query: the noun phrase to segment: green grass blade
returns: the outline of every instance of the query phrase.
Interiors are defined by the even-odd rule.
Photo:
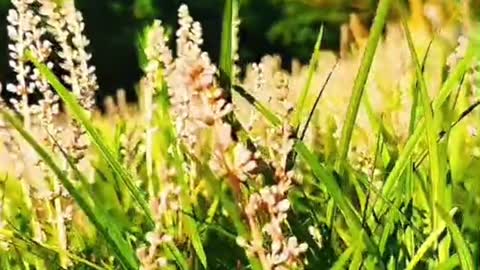
[[[453,220],[444,208],[438,204],[435,204],[440,217],[445,222],[448,229],[452,237],[456,247],[460,261],[461,266],[463,270],[474,270],[475,266],[472,255],[463,236],[460,230]]]
[[[20,241],[25,242],[26,245],[29,246],[29,249],[33,249],[40,248],[46,251],[39,253],[49,254],[47,255],[54,257],[56,253],[61,253],[78,263],[82,264],[96,270],[106,270],[106,268],[100,266],[94,263],[62,249],[45,243],[40,243],[37,241],[26,236],[22,235],[22,233],[18,231],[13,231],[2,229],[0,229],[0,236],[2,236],[3,240],[7,239],[15,241]]]
[[[314,175],[319,179],[323,181],[330,195],[334,199],[338,206],[344,214],[347,221],[349,223],[357,230],[361,230],[361,225],[359,215],[354,209],[352,205],[348,200],[346,195],[342,191],[340,187],[336,181],[333,175],[329,172],[318,162],[317,158],[306,146],[303,142],[297,141],[295,145],[295,150],[304,160],[309,166],[312,170]]]
[[[353,253],[356,249],[355,245],[352,245],[344,251],[340,256],[335,263],[331,268],[331,270],[341,270],[345,269],[347,263],[350,259]]]
[[[397,161],[394,167],[388,176],[383,187],[383,193],[382,191],[384,197],[389,198],[394,190],[395,185],[398,181],[403,173],[404,170],[410,162],[414,150],[418,143],[424,135],[422,131],[425,128],[423,119],[422,121],[418,123],[414,133],[410,136]]]
[[[412,100],[412,104],[410,112],[409,131],[409,135],[413,134],[415,127],[417,119],[417,112],[419,104],[419,95],[417,89],[418,80],[415,78],[410,89],[413,101]],[[436,36],[434,36],[430,41],[423,59],[422,62],[422,71],[424,70],[426,63],[426,61],[430,52],[433,42]]]
[[[357,76],[354,83],[352,95],[349,103],[340,141],[339,151],[335,166],[338,173],[342,176],[342,164],[347,158],[353,131],[360,104],[375,53],[379,41],[391,6],[393,2],[392,0],[380,0],[378,5],[377,12],[365,50],[359,69]]]
[[[238,48],[238,40],[236,30],[238,20],[239,6],[239,0],[225,0],[222,28],[221,45],[219,61],[220,61],[219,67],[220,71],[220,83],[225,92],[226,99],[228,102],[232,102],[232,88],[235,82],[234,66],[235,62],[235,55]],[[229,122],[232,127],[232,134],[235,134],[246,144],[250,151],[255,152],[257,151],[255,145],[233,111],[224,118]]]
[[[360,270],[362,265],[363,257],[362,250],[357,248],[354,252],[353,255],[351,262],[348,268],[348,270]]]
[[[186,155],[203,170],[206,175],[206,177],[211,188],[215,194],[219,194],[219,199],[223,208],[224,208],[232,222],[238,235],[244,238],[244,239],[248,239],[249,235],[248,229],[242,220],[242,214],[238,204],[234,200],[224,188],[228,188],[227,185],[218,185],[219,180],[210,167],[202,163],[196,156],[192,155],[187,151],[183,149]],[[253,256],[248,256],[248,260],[250,261],[251,267],[254,270],[261,270],[261,267],[257,259]],[[186,148],[183,145],[182,148]]]
[[[297,105],[296,115],[295,116],[293,126],[296,127],[297,133],[300,128],[301,124],[301,119],[303,114],[303,110],[306,106],[306,102],[311,86],[313,79],[314,74],[317,68],[320,58],[320,53],[321,43],[323,39],[324,30],[324,26],[322,25],[318,34],[313,53],[310,61],[308,75],[306,83],[300,95]]]
[[[263,104],[259,101],[252,95],[249,93],[243,88],[241,86],[235,85],[234,87],[233,85],[233,90],[237,93],[243,98],[250,104],[257,109],[258,112],[264,116],[267,121],[275,127],[280,127],[282,123],[282,120],[272,111],[268,109],[268,107]]]
[[[416,51],[411,34],[405,19],[402,18],[402,23],[415,69],[418,83],[420,90],[421,101],[423,105],[424,117],[425,120],[427,140],[430,158],[429,157],[430,165],[430,172],[432,192],[432,201],[434,204],[438,202],[445,202],[446,179],[443,177],[446,175],[441,173],[441,167],[442,169],[439,152],[439,145],[437,142],[437,126],[434,120],[434,115],[430,103],[430,99],[420,63],[418,59]],[[439,226],[439,218],[435,210],[432,214],[433,224],[433,229],[436,230]]]
[[[433,102],[433,109],[434,113],[438,112],[441,108],[444,103],[450,95],[458,86],[462,81],[466,73],[472,66],[475,62],[479,60],[480,56],[480,50],[477,49],[480,45],[480,42],[475,42],[472,40],[469,46],[463,59],[458,63],[454,69],[450,74],[440,90],[437,97]]]
[[[373,167],[370,172],[370,179],[374,179],[374,174],[381,151],[382,153],[383,147],[383,139],[382,134],[380,128],[378,128],[375,150],[374,154],[375,152],[373,163]],[[365,179],[366,185],[368,192],[364,201],[363,207],[362,222],[365,225],[367,218],[367,213],[369,209],[369,203],[370,197],[372,193],[372,188],[378,195],[378,190],[376,190],[376,189],[368,179]],[[377,196],[380,197],[382,196]]]
[[[128,189],[132,196],[142,209],[147,217],[152,228],[154,224],[148,203],[138,188],[133,183],[133,179],[129,172],[125,169],[117,159],[115,159],[113,153],[87,116],[84,110],[78,103],[75,98],[59,80],[53,72],[45,65],[36,59],[29,52],[28,58],[38,69],[42,75],[51,84],[72,114],[83,126],[90,137],[92,142],[97,148],[101,155],[116,174],[117,174]]]
[[[406,268],[406,270],[413,270],[423,257],[427,251],[431,248],[438,239],[445,229],[445,223],[442,223],[436,230],[432,232],[422,244],[416,252],[409,263]],[[450,211],[450,216],[453,216],[456,212],[457,208],[455,208]]]
[[[167,243],[166,246],[165,250],[166,250],[168,255],[176,260],[175,261],[175,262],[180,269],[185,270],[189,270],[187,259],[185,257],[178,248],[175,244],[171,243]]]
[[[221,81],[225,90],[230,94],[231,94],[230,90],[234,80],[233,75],[234,77],[233,70],[235,53],[235,49],[237,46],[238,41],[234,31],[236,20],[238,16],[238,8],[239,10],[238,0],[225,0],[223,19],[221,40],[220,63]]]
[[[320,100],[333,74],[339,63],[339,61],[337,61],[332,68],[327,76],[327,77],[318,94],[310,111],[302,131],[299,134],[298,138],[301,140],[305,139],[306,134],[316,109],[317,109]]]
[[[310,125],[311,121],[316,110],[320,100],[335,70],[338,65],[339,61],[336,62],[330,71],[319,92],[309,113],[304,125],[303,130],[300,131],[300,125],[298,125],[295,132],[296,136],[299,140],[303,141],[306,135],[308,129]],[[288,152],[285,169],[290,170],[295,166],[296,156],[297,153],[293,149],[289,153]],[[298,108],[301,109],[301,107]]]
[[[383,230],[381,234],[380,233],[380,238],[378,242],[379,249],[382,255],[385,255],[385,250],[386,252],[387,245],[392,236],[395,232],[395,224],[399,217],[397,213],[397,211],[392,211],[387,213],[387,215],[385,219],[386,221],[384,225],[383,223]],[[394,202],[392,207],[398,209],[399,205],[403,202],[399,199],[398,199]]]
[[[414,150],[424,134],[426,128],[424,119],[422,117],[417,124],[413,133],[409,138],[390,173],[385,181],[382,192],[384,197],[390,198],[404,170],[410,162]],[[453,90],[457,88],[469,67],[478,59],[478,55],[476,51],[476,44],[471,44],[467,50],[465,57],[460,61],[444,83],[437,97],[433,102],[433,112],[436,113],[440,110],[442,106],[446,101]]]
[[[325,184],[327,191],[333,199],[343,214],[347,223],[352,231],[352,234],[364,238],[366,246],[373,255],[381,257],[379,255],[378,249],[374,242],[368,237],[363,229],[359,214],[353,207],[351,202],[348,200],[348,196],[344,194],[340,187],[336,181],[334,176],[323,167],[318,161],[316,156],[307,148],[303,142],[297,141],[294,147],[297,152],[311,168],[315,177],[321,180]]]
[[[437,266],[436,270],[449,270],[458,269],[460,262],[458,255],[459,254],[455,254],[445,261],[441,263]]]
[[[192,245],[195,251],[198,258],[205,269],[207,269],[207,256],[203,247],[202,240],[198,231],[198,228],[196,223],[194,219],[193,218],[189,216],[190,217],[186,217],[186,224]]]
[[[78,205],[83,210],[90,220],[103,236],[121,264],[126,269],[138,269],[138,263],[135,256],[135,253],[128,244],[121,236],[121,234],[113,223],[109,223],[107,217],[99,212],[92,202],[89,202],[68,179],[65,172],[56,164],[52,156],[39,144],[37,142],[33,136],[24,129],[22,123],[17,119],[5,111],[1,111],[3,118],[11,124],[34,150],[51,170],[73,198]]]

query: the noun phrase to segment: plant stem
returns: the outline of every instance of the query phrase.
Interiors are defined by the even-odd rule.
[[[343,175],[343,164],[347,157],[351,141],[353,130],[358,112],[364,89],[373,60],[378,43],[380,38],[391,6],[393,2],[392,0],[380,0],[377,10],[377,12],[366,47],[357,76],[354,83],[352,95],[348,106],[347,113],[342,132],[338,157],[335,164],[335,168],[340,175]]]

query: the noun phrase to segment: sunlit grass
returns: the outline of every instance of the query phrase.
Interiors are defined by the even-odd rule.
[[[24,78],[38,82],[34,89],[40,96],[42,87],[55,92],[66,111],[50,119],[41,113],[15,109],[9,100],[1,103],[0,194],[0,269],[378,269],[477,269],[480,238],[480,191],[478,184],[480,149],[478,99],[479,40],[470,37],[471,32],[447,34],[441,29],[426,31],[412,26],[428,22],[404,15],[390,0],[379,1],[377,15],[367,42],[356,40],[344,58],[320,49],[324,28],[320,30],[310,64],[306,66],[293,62],[290,70],[282,69],[280,57],[268,56],[246,68],[244,77],[236,64],[238,49],[243,44],[237,37],[239,1],[229,0],[225,3],[219,66],[215,66],[201,50],[201,27],[190,17],[186,5],[180,8],[176,51],[170,51],[163,26],[158,21],[146,28],[139,44],[145,55],[144,76],[137,86],[138,104],[126,104],[122,93],[107,102],[104,115],[90,109],[86,100],[90,71],[80,64],[69,71],[64,64],[59,66],[71,78],[65,78],[48,64],[34,43],[16,61],[38,72],[37,76]],[[61,41],[58,36],[40,35],[43,39],[56,38],[60,55],[79,44]],[[388,11],[401,13],[399,21],[388,19]],[[76,135],[88,144],[70,143]],[[462,25],[452,19],[444,29]],[[52,24],[47,11],[40,19]]]

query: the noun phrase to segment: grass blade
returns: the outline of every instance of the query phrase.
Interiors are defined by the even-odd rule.
[[[171,255],[168,257],[171,257],[175,259],[175,262],[180,269],[185,270],[189,270],[187,259],[185,257],[177,247],[177,246],[172,243],[167,243],[166,246],[165,250],[166,250],[168,255]]]
[[[253,96],[249,93],[243,88],[241,86],[235,85],[234,87],[233,85],[233,90],[237,93],[243,98],[250,104],[257,109],[259,113],[263,115],[269,123],[276,127],[280,127],[282,122],[282,121],[275,113],[270,110]]]
[[[342,132],[340,143],[339,151],[335,166],[337,172],[341,175],[343,174],[342,169],[342,165],[346,158],[347,158],[353,131],[360,104],[365,86],[375,53],[380,38],[391,6],[393,2],[392,0],[380,0],[378,5],[377,12],[365,50],[357,76],[354,83],[352,95],[348,106],[347,113]]]
[[[454,255],[444,262],[439,264],[436,269],[437,270],[447,270],[458,269],[459,265],[460,265],[460,261],[458,257],[458,254],[454,254]]]
[[[238,15],[238,0],[226,0],[224,8],[223,19],[221,42],[220,59],[220,63],[221,81],[224,88],[229,94],[229,98],[231,98],[231,94],[230,90],[234,80],[233,76],[234,64],[234,59],[238,42],[235,33],[235,26]]]
[[[207,256],[203,247],[202,240],[199,234],[196,222],[195,221],[192,217],[188,216],[187,218],[186,216],[186,225],[190,239],[192,243],[192,245],[203,267],[206,269],[208,268],[207,261]]]
[[[447,227],[450,232],[456,247],[460,261],[461,266],[463,270],[474,270],[475,266],[472,255],[462,234],[460,230],[453,220],[443,207],[436,203],[436,207],[440,217],[441,217],[446,224]]]
[[[338,60],[334,65],[330,71],[317,96],[305,122],[304,126],[302,131],[300,131],[300,125],[297,126],[297,130],[295,132],[298,139],[302,141],[304,140],[305,136],[317,107],[322,96],[333,74],[333,73],[338,65]],[[296,153],[293,148],[289,154],[288,152],[285,169],[290,170],[294,167],[296,159]]]
[[[314,174],[317,178],[322,180],[327,188],[327,190],[344,214],[347,221],[353,225],[356,229],[361,230],[361,225],[359,215],[354,209],[351,203],[347,199],[348,197],[344,195],[340,187],[336,181],[333,175],[326,170],[318,161],[315,155],[309,151],[303,142],[299,141],[295,144],[295,149],[300,156],[302,157],[312,170]],[[355,221],[358,220],[358,223]]]
[[[431,233],[418,249],[408,265],[407,264],[406,270],[413,270],[423,257],[427,251],[431,248],[438,239],[445,229],[445,223],[442,223],[436,230]],[[449,215],[452,216],[456,213],[457,208],[453,208]]]
[[[25,243],[31,249],[40,248],[46,251],[45,252],[41,252],[46,254],[51,253],[48,255],[54,257],[54,253],[62,253],[74,261],[82,264],[96,270],[105,270],[105,268],[98,265],[92,262],[78,256],[74,254],[59,248],[45,243],[40,243],[33,239],[27,237],[23,235],[18,231],[12,231],[1,229],[0,231],[0,235],[6,239],[17,241],[21,241]]]
[[[155,226],[154,224],[150,209],[146,200],[139,190],[133,183],[133,179],[129,172],[128,172],[114,156],[112,152],[103,139],[100,134],[92,124],[90,120],[87,116],[84,110],[78,103],[75,98],[59,80],[56,76],[47,66],[40,62],[29,52],[26,57],[37,67],[40,72],[56,91],[60,97],[65,103],[67,107],[75,118],[81,123],[90,137],[92,142],[97,148],[101,155],[112,169],[119,177],[128,189],[131,195],[140,206],[146,215],[151,227]]]
[[[314,113],[325,90],[333,74],[339,63],[339,61],[337,61],[332,68],[327,76],[327,77],[318,94],[310,111],[304,127],[303,129],[300,133],[299,139],[302,140],[305,138],[309,125],[310,124],[313,117]]]
[[[424,76],[423,75],[422,68],[418,59],[416,51],[411,34],[405,19],[402,16],[402,22],[405,34],[415,68],[418,85],[420,88],[421,101],[423,105],[424,117],[425,120],[427,140],[430,158],[429,157],[430,165],[430,172],[432,191],[432,203],[434,204],[438,202],[445,202],[445,198],[446,180],[441,171],[441,167],[439,151],[439,145],[437,142],[437,126],[434,120],[434,115],[432,109]],[[435,231],[439,226],[439,219],[435,209],[432,214],[433,228]]]
[[[355,245],[352,245],[344,251],[340,256],[333,266],[332,266],[331,270],[341,270],[346,268],[346,265],[347,263],[350,259],[353,253],[356,249]]]
[[[22,123],[5,111],[1,111],[4,119],[16,129],[25,140],[29,144],[52,171],[90,220],[103,236],[121,264],[126,269],[138,269],[138,264],[134,252],[125,240],[121,237],[121,233],[116,228],[115,223],[109,223],[107,217],[97,210],[97,209],[92,202],[87,200],[68,179],[65,173],[55,162],[52,156],[42,146],[38,144],[34,137],[22,127]]]
[[[294,120],[293,124],[296,128],[297,134],[299,130],[301,125],[301,120],[303,112],[303,108],[306,107],[306,102],[311,86],[313,80],[313,76],[317,68],[319,62],[320,56],[320,51],[321,43],[323,38],[324,30],[324,26],[322,25],[318,34],[311,60],[310,61],[308,75],[306,83],[297,103],[297,110]]]
[[[374,255],[380,257],[378,249],[374,242],[366,235],[361,223],[360,216],[353,207],[347,196],[342,191],[332,174],[325,169],[318,161],[315,155],[310,151],[308,149],[303,142],[297,141],[294,147],[297,152],[309,166],[312,169],[313,173],[317,178],[322,180],[326,187],[328,192],[340,209],[344,216],[347,223],[352,231],[352,235],[356,235],[364,238],[365,243],[370,252]]]
[[[410,162],[414,150],[420,140],[423,136],[426,128],[424,119],[422,117],[418,122],[413,133],[409,138],[390,173],[385,181],[382,192],[384,197],[389,198],[391,197],[400,178],[404,170]],[[446,101],[452,91],[457,88],[469,67],[478,59],[478,54],[476,51],[477,44],[472,42],[467,50],[465,57],[460,61],[444,83],[437,97],[433,102],[433,112],[434,114],[438,112]],[[383,203],[380,203],[379,207],[384,207]]]
[[[229,196],[229,192],[225,192],[225,189],[228,188],[228,185],[217,185],[219,180],[210,167],[202,163],[198,158],[193,155],[189,154],[189,151],[184,151],[193,162],[202,168],[207,178],[211,181],[208,181],[211,188],[215,194],[219,194],[219,199],[223,207],[228,214],[235,228],[238,235],[246,239],[249,237],[248,230],[246,226],[242,221],[242,214],[238,204]],[[254,256],[248,256],[251,266],[252,270],[261,270],[261,266],[257,260]],[[183,145],[182,148],[186,148]]]
[[[417,89],[418,80],[416,79],[415,79],[412,84],[411,89],[412,99],[413,99],[411,108],[410,112],[409,131],[409,135],[413,134],[415,127],[417,119],[417,114],[418,106],[419,100],[418,102],[419,97]],[[423,72],[426,64],[426,61],[430,52],[433,42],[436,36],[434,36],[430,41],[423,59],[422,64],[422,70]]]

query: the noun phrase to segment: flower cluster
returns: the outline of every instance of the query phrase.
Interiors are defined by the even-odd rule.
[[[54,38],[54,42],[59,45],[60,50],[56,53],[61,60],[59,65],[66,73],[61,77],[68,85],[82,107],[89,113],[93,113],[95,106],[95,92],[98,88],[97,81],[95,74],[95,67],[89,64],[89,62],[92,56],[86,50],[89,44],[89,40],[83,35],[84,25],[82,14],[74,8],[74,1],[67,1],[61,5],[57,5],[55,1],[51,0],[40,0],[41,5],[39,10],[48,26],[48,31]],[[71,141],[66,143],[69,149],[69,153],[78,161],[82,159],[88,146],[88,142],[83,129],[76,121],[72,121],[73,131],[73,136]]]
[[[458,62],[464,58],[468,47],[469,45],[469,39],[464,36],[460,36],[458,40],[458,45],[455,49],[455,51],[451,54],[450,55],[447,60],[447,67],[448,65],[450,72],[458,63]]]
[[[95,67],[89,64],[92,54],[85,52],[90,42],[83,33],[85,26],[83,20],[82,14],[76,10],[73,1],[66,1],[59,10],[58,23],[63,28],[55,28],[61,31],[55,34],[59,38],[58,42],[61,44],[62,50],[59,54],[63,61],[60,66],[69,73],[62,78],[72,87],[72,92],[77,98],[82,106],[88,111],[92,112],[95,104],[95,92],[98,88],[95,72]]]
[[[200,49],[203,42],[201,25],[190,17],[187,6],[182,5],[179,10],[179,22],[180,26],[176,33],[177,37],[177,56],[173,64],[174,68],[166,74],[166,78],[169,88],[172,106],[172,112],[176,120],[176,126],[178,134],[184,140],[187,145],[192,146],[196,144],[199,139],[199,135],[203,129],[210,127],[214,130],[223,128],[222,122],[222,118],[226,115],[231,112],[232,106],[223,97],[223,90],[217,85],[215,77],[217,71],[216,67],[212,64],[207,54]]]
[[[15,95],[10,101],[14,109],[23,116],[23,125],[28,131],[39,135],[44,146],[50,149],[52,153],[64,158],[58,151],[58,146],[75,149],[69,153],[80,159],[87,147],[86,138],[81,138],[84,132],[78,123],[73,122],[74,131],[73,141],[70,145],[62,141],[67,134],[59,123],[60,113],[60,98],[51,88],[48,81],[33,64],[28,62],[28,53],[49,68],[53,68],[55,64],[52,60],[58,57],[63,61],[59,65],[67,72],[63,78],[72,90],[81,105],[88,111],[92,112],[94,108],[94,92],[97,87],[93,68],[87,64],[91,57],[85,49],[89,42],[82,34],[84,27],[81,14],[74,8],[74,1],[68,1],[58,6],[54,0],[12,0],[13,7],[8,14],[8,35],[11,41],[9,46],[10,66],[16,75],[16,82],[7,85],[7,90]],[[1,140],[11,155],[15,155],[19,162],[14,162],[16,169],[15,175],[20,179],[27,206],[32,209],[31,225],[35,240],[42,242],[51,240],[47,232],[54,230],[59,249],[66,250],[67,246],[66,217],[71,215],[72,201],[64,197],[65,193],[64,189],[30,147],[24,144],[19,144],[7,127],[2,127],[6,138]],[[69,264],[68,258],[61,254],[60,259],[63,268]],[[53,52],[53,48],[58,45],[61,50]]]
[[[165,32],[165,30],[162,26],[162,21],[156,20],[151,26],[146,38],[145,54],[147,59],[147,64],[145,69],[147,73],[147,77],[152,75],[156,79],[157,72],[161,69],[165,69],[167,74],[172,67],[173,57],[171,51],[167,45],[168,41],[168,37]]]
[[[46,37],[48,33],[45,27],[42,27],[43,16],[39,13],[35,13],[32,7],[36,2],[31,0],[25,1],[13,0],[14,9],[9,10],[9,14],[7,18],[9,23],[8,30],[9,37],[12,42],[9,47],[11,60],[10,65],[13,70],[16,74],[17,84],[7,84],[7,90],[17,95],[10,100],[15,109],[23,115],[25,123],[25,127],[30,128],[32,124],[31,115],[34,114],[39,115],[41,124],[51,133],[55,136],[58,131],[53,126],[53,118],[59,113],[58,96],[54,94],[46,80],[40,76],[38,69],[34,68],[26,62],[25,57],[26,50],[30,50],[34,57],[51,68],[54,64],[49,61],[52,49],[52,44]],[[36,89],[43,95],[37,105],[31,105],[29,97]]]
[[[196,148],[201,147],[201,138],[208,132],[213,135],[214,148],[211,163],[215,171],[221,176],[228,176],[234,186],[238,186],[239,181],[245,180],[248,173],[255,168],[254,154],[232,138],[232,128],[224,119],[226,115],[232,112],[233,106],[225,99],[223,90],[218,84],[216,79],[217,69],[211,62],[207,53],[202,51],[200,47],[203,42],[201,24],[192,19],[186,5],[182,5],[179,9],[179,28],[176,33],[176,55],[174,59],[166,43],[165,33],[159,21],[155,22],[146,42],[152,45],[146,51],[148,62],[146,80],[154,87],[158,69],[163,68],[163,74],[168,85],[171,104],[171,113],[174,119],[177,134],[181,141],[194,153]]]
[[[94,108],[94,95],[97,85],[93,67],[87,64],[91,57],[86,51],[89,42],[83,34],[84,26],[82,15],[75,9],[73,0],[58,6],[54,0],[12,0],[14,8],[10,10],[7,19],[9,23],[8,30],[9,37],[12,42],[9,47],[11,60],[10,65],[16,75],[16,84],[7,84],[7,90],[15,94],[15,97],[10,100],[15,109],[24,116],[24,124],[29,130],[34,122],[33,115],[38,115],[39,122],[46,131],[44,139],[49,145],[54,143],[49,141],[50,136],[59,137],[61,130],[53,123],[59,112],[59,98],[50,88],[48,83],[32,65],[26,62],[26,52],[30,51],[37,60],[51,68],[55,65],[51,59],[53,44],[58,44],[61,49],[57,54],[62,61],[59,66],[67,72],[63,77],[64,81],[68,83],[79,102],[86,110],[92,112]],[[76,128],[71,145],[71,154],[80,159],[88,145],[83,131],[77,123],[72,123]],[[37,90],[43,97],[34,105],[30,97]]]
[[[166,183],[158,197],[151,202],[151,207],[155,222],[155,227],[153,231],[147,233],[146,238],[149,247],[143,246],[137,249],[137,256],[140,260],[142,270],[149,270],[164,269],[168,264],[168,260],[161,254],[165,244],[172,243],[174,240],[174,236],[169,233],[169,229],[178,221],[180,206],[180,197],[181,189],[172,183]]]
[[[290,206],[287,196],[291,183],[291,174],[284,176],[282,180],[276,185],[262,188],[259,192],[251,195],[245,209],[246,214],[251,232],[251,239],[248,241],[242,237],[237,238],[238,244],[246,249],[247,254],[256,256],[261,262],[263,269],[273,269],[277,270],[286,269],[296,269],[302,264],[301,260],[301,256],[308,248],[307,243],[298,243],[297,238],[293,236],[288,238],[284,228]]]
[[[277,116],[280,123],[271,123],[241,97],[227,93],[218,81],[219,71],[206,52],[201,49],[203,43],[202,26],[191,17],[187,6],[183,5],[178,9],[179,27],[175,34],[176,40],[175,52],[169,48],[167,34],[160,21],[155,21],[145,35],[145,76],[140,82],[140,122],[127,104],[125,91],[105,100],[106,116],[102,118],[109,126],[122,124],[115,134],[114,153],[134,179],[134,185],[147,189],[154,226],[137,249],[137,254],[142,270],[173,268],[172,247],[177,247],[191,259],[198,250],[190,230],[190,215],[206,219],[207,224],[219,221],[230,224],[231,210],[235,208],[241,213],[237,216],[246,225],[237,241],[251,259],[258,260],[264,270],[303,269],[309,246],[291,233],[287,216],[293,211],[289,197],[302,178],[291,167],[295,132],[291,125],[294,120],[304,124],[304,114],[293,120],[294,101],[299,99],[311,74],[309,67],[294,60],[290,71],[282,69],[281,58],[269,55],[247,68],[245,79],[239,79],[240,70],[234,65],[232,83],[242,88]],[[83,33],[85,27],[81,13],[76,10],[73,1],[41,0],[12,0],[13,7],[8,16],[10,65],[16,76],[15,81],[5,87],[13,96],[9,104],[23,117],[24,127],[33,135],[41,134],[43,146],[48,147],[56,160],[66,163],[56,144],[58,140],[80,166],[93,160],[84,159],[89,146],[85,131],[79,122],[69,119],[60,127],[60,100],[38,69],[28,62],[27,52],[50,68],[58,66],[55,70],[86,112],[93,118],[96,112],[94,96],[98,86],[88,50],[89,41]],[[349,163],[355,172],[364,174],[377,189],[381,189],[385,169],[376,167],[391,165],[408,138],[416,81],[406,41],[399,22],[387,22],[385,38],[380,41],[355,125]],[[8,164],[14,164],[17,169],[14,176],[19,179],[23,202],[30,218],[27,231],[41,244],[52,243],[59,254],[60,267],[67,268],[74,262],[65,255],[76,239],[69,234],[80,211],[73,207],[73,199],[64,195],[64,188],[28,145],[17,139],[19,135],[0,119],[1,151],[8,151]],[[315,149],[327,165],[335,155],[360,59],[358,52],[363,50],[368,33],[356,15],[351,15],[349,26],[344,26],[341,31],[354,37],[358,49],[343,44],[340,58],[329,52],[321,51],[321,64],[315,65],[304,112],[311,108],[326,78],[331,78],[312,120],[305,142],[321,149]],[[451,141],[462,140],[457,154],[448,146],[448,155],[460,154],[462,158],[449,158],[453,179],[461,179],[455,162],[470,165],[479,153],[478,114],[471,112],[451,131]],[[457,48],[447,61],[441,48],[434,42],[425,66],[425,73],[429,91],[437,91],[444,79],[443,63],[446,59],[450,72],[466,55],[469,39],[461,37]],[[452,116],[458,116],[477,101],[479,65],[472,67],[457,93]],[[379,122],[382,127],[383,142],[387,144],[379,162],[373,156]],[[115,177],[88,163],[91,180],[104,176],[106,180],[94,184],[102,187]],[[11,214],[12,198],[0,201],[0,229],[11,226],[1,219]],[[217,185],[209,180],[216,177],[228,184],[234,196],[216,197]],[[308,229],[313,244],[321,248],[324,243],[319,229],[313,224]],[[88,198],[107,195],[102,193],[87,194],[81,183],[74,182]],[[234,19],[233,36],[238,35],[239,19]],[[115,196],[125,195],[116,184],[112,188]],[[433,65],[429,62],[441,54],[441,65]],[[123,213],[130,217],[135,211],[133,206]],[[466,158],[465,149],[473,149],[471,157]],[[311,192],[309,183],[305,181],[304,191]],[[218,188],[223,192],[228,186],[221,183]],[[423,43],[418,45],[420,54],[424,53]],[[233,200],[233,204],[226,205],[222,199]],[[367,198],[372,202],[378,199],[373,194]],[[8,106],[0,98],[0,109]],[[455,132],[461,132],[470,136],[455,136]],[[237,45],[232,43],[236,61]],[[0,164],[4,164],[4,156],[0,154]],[[209,241],[200,243],[208,249]],[[170,103],[163,100],[167,92]],[[201,208],[209,204],[208,212]],[[246,128],[246,134],[237,124]],[[312,177],[309,171],[304,179]],[[392,146],[391,140],[399,143]]]
[[[29,103],[29,96],[35,91],[35,81],[30,80],[33,74],[32,67],[25,62],[25,55],[26,51],[32,48],[36,42],[35,38],[38,38],[41,33],[38,29],[41,18],[33,12],[31,6],[35,0],[22,1],[24,0],[15,0],[11,2],[15,8],[9,10],[7,20],[9,24],[7,28],[9,37],[12,42],[9,46],[9,55],[11,59],[8,64],[16,74],[16,84],[7,84],[6,89],[15,95],[10,101],[16,110],[23,115],[26,127],[30,128],[30,119],[31,111]]]
[[[251,195],[248,201],[241,201],[243,190],[240,183],[248,184],[248,180],[257,177],[259,153],[254,153],[232,136],[232,127],[225,117],[233,111],[233,105],[225,99],[224,91],[219,85],[216,78],[218,72],[206,53],[199,48],[203,42],[201,25],[192,19],[186,6],[182,5],[179,9],[179,28],[176,32],[176,53],[175,58],[168,48],[164,30],[159,21],[154,22],[145,40],[149,46],[144,50],[147,58],[146,75],[142,81],[142,88],[149,92],[143,94],[148,96],[154,93],[159,81],[159,76],[163,76],[168,86],[171,106],[171,114],[175,122],[175,129],[180,140],[192,154],[196,155],[198,150],[205,150],[205,138],[209,138],[207,145],[211,147],[211,154],[207,159],[209,166],[219,178],[227,180],[237,195],[238,202],[245,210],[250,226],[252,236],[257,246],[271,245],[270,249],[252,252],[271,267],[266,269],[279,269],[301,265],[300,254],[306,250],[306,244],[298,244],[295,237],[287,237],[283,229],[289,208],[287,194],[292,183],[293,172],[285,172],[286,158],[293,145],[291,138],[292,131],[288,123],[293,107],[289,100],[289,83],[287,74],[277,72],[273,86],[275,90],[270,99],[274,101],[282,118],[286,119],[284,127],[279,129],[271,127],[268,134],[262,142],[269,150],[270,164],[276,169],[273,173],[277,184]],[[254,87],[255,91],[262,92],[268,82],[264,80],[263,65],[254,66],[256,77]],[[152,258],[143,249],[142,254],[147,258]],[[260,233],[255,226],[262,226]],[[268,236],[258,238],[258,234]],[[158,235],[157,239],[161,239],[163,235]]]

